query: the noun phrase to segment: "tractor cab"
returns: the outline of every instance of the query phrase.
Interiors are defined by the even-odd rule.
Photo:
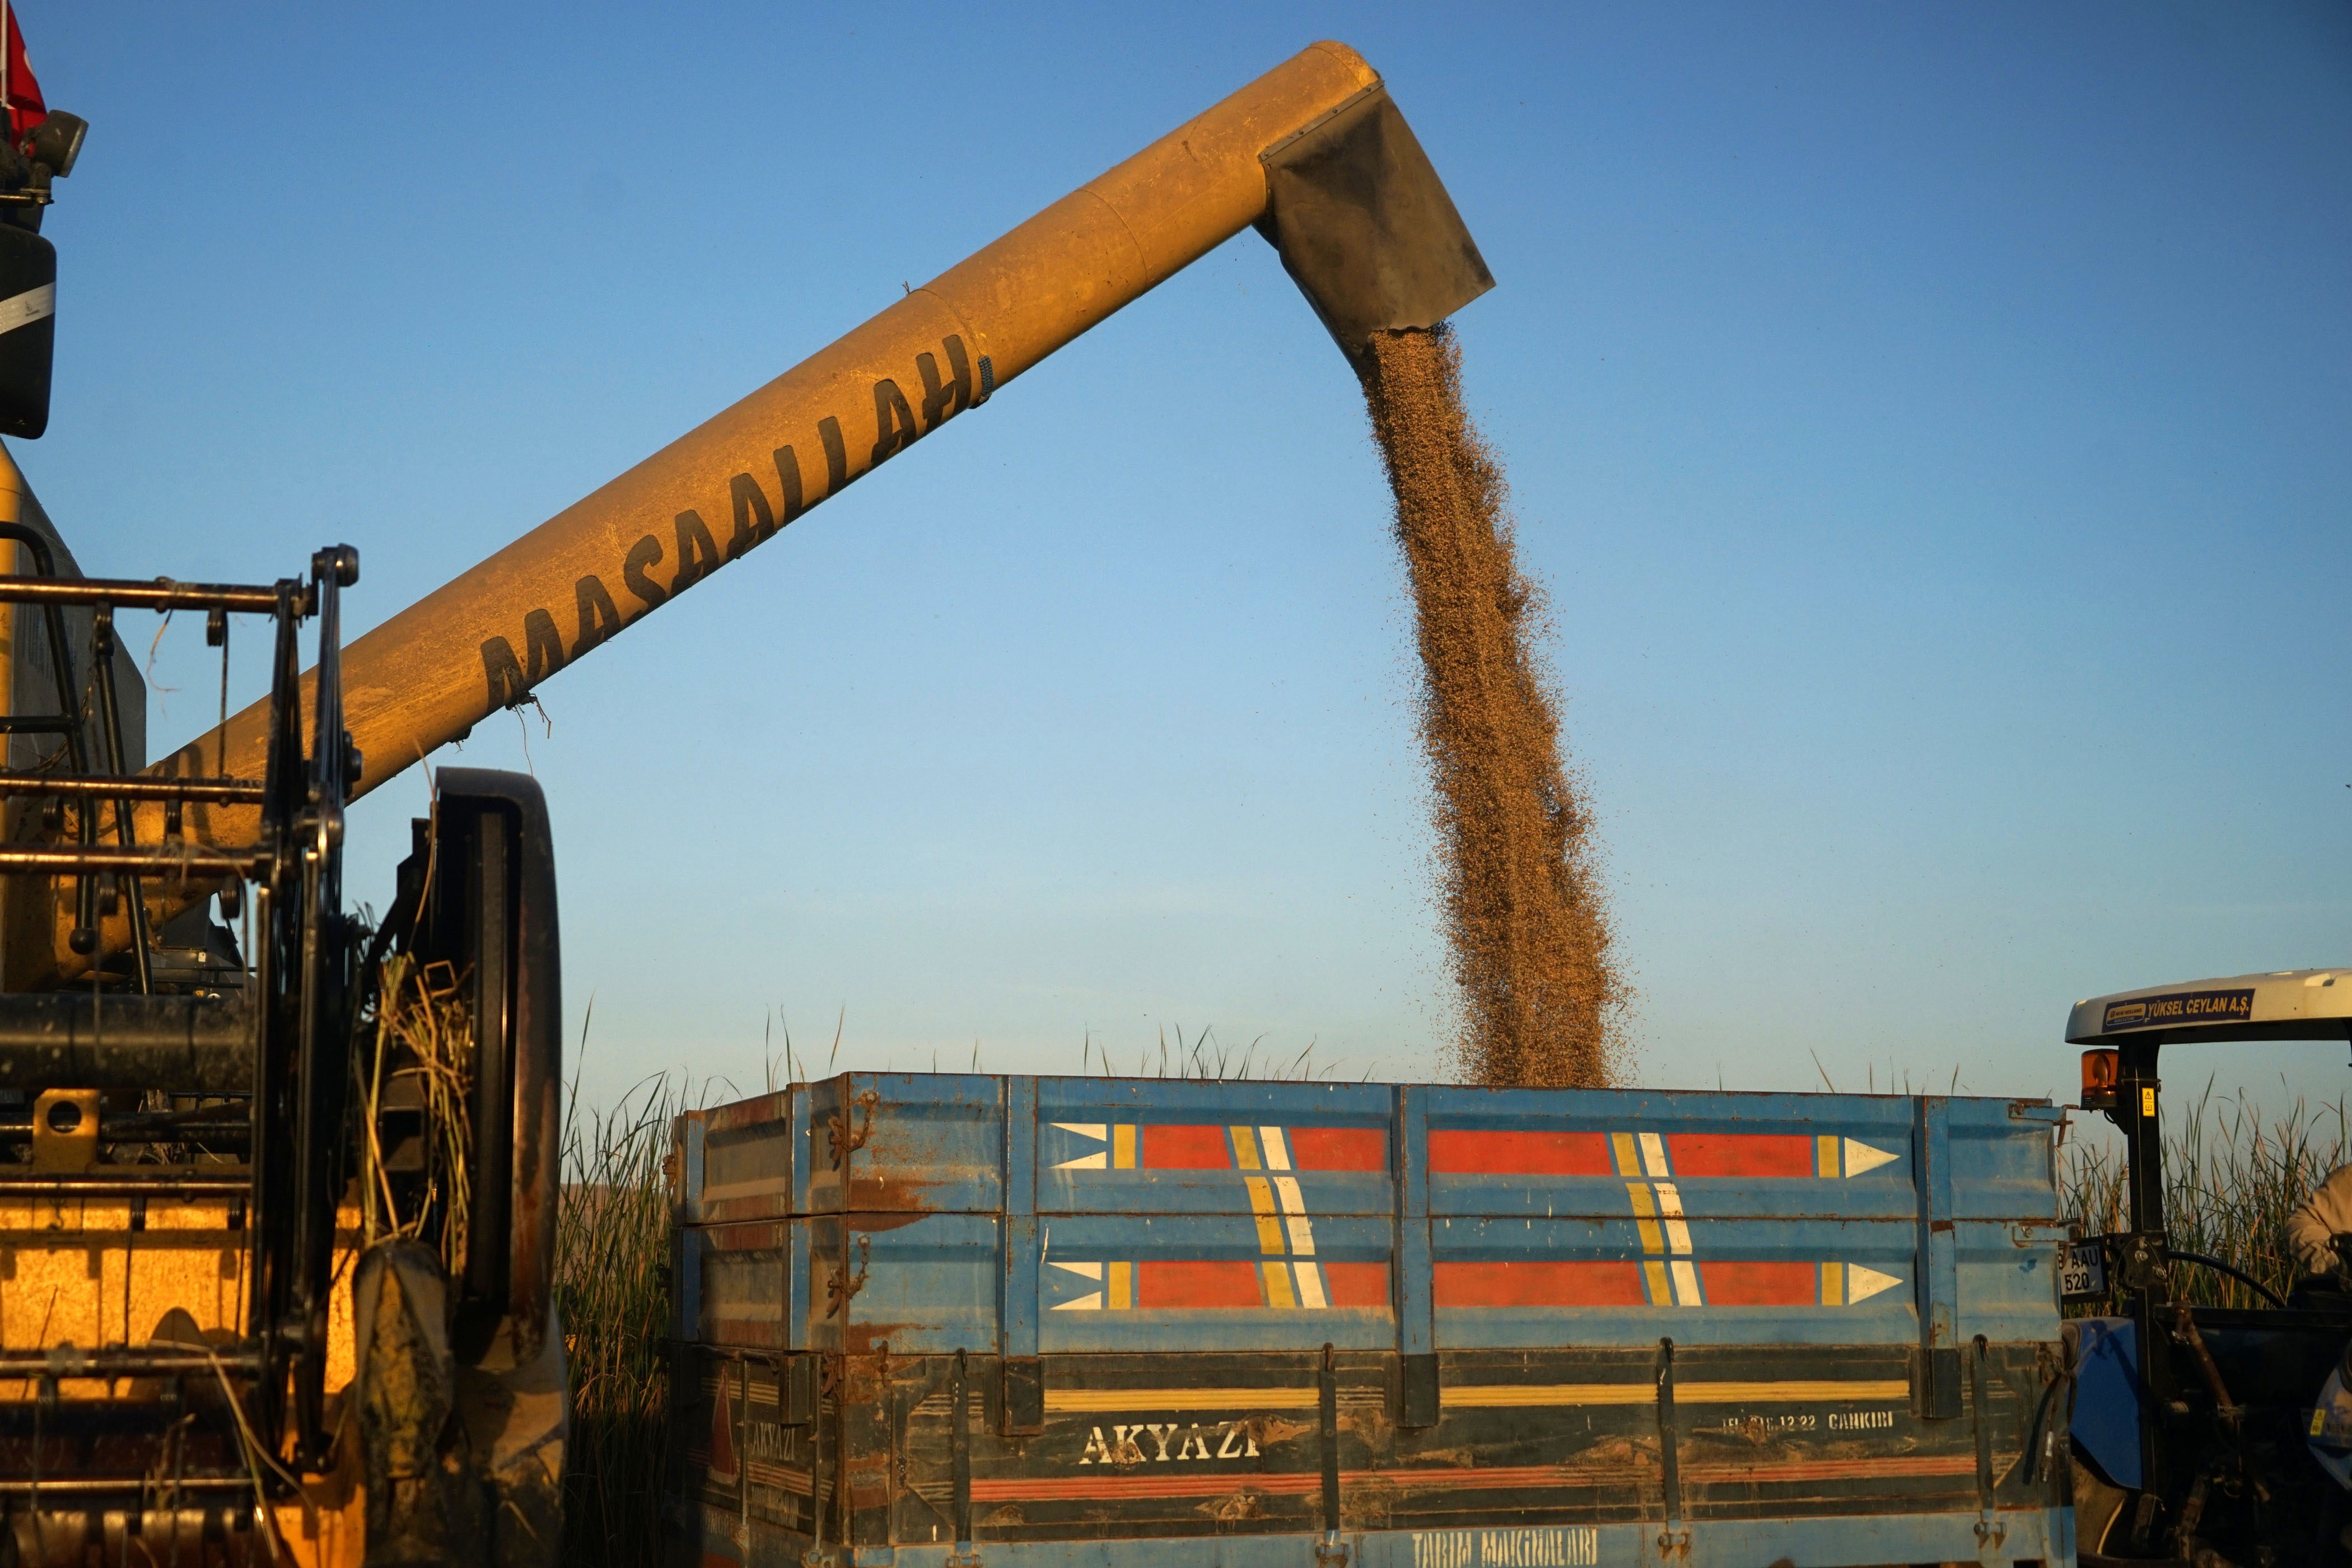
[[[2352,1500],[2314,1453],[2321,1391],[2352,1343],[2352,1294],[2332,1289],[2278,1291],[2224,1260],[2172,1247],[2166,1225],[2159,1060],[2168,1048],[2291,1040],[2352,1041],[2352,967],[2249,974],[2141,989],[2084,1000],[2072,1008],[2065,1038],[2083,1052],[2081,1108],[2112,1119],[2126,1142],[2126,1229],[2074,1241],[2062,1270],[2062,1292],[2069,1301],[2107,1303],[2116,1316],[2080,1318],[2066,1324],[2077,1384],[2073,1414],[2078,1548],[2085,1558],[2169,1559],[2218,1568],[2352,1563],[2344,1541]],[[2191,1305],[2195,1270],[2232,1278],[2263,1306],[2234,1309]]]

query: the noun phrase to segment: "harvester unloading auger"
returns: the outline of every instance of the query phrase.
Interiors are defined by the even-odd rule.
[[[352,795],[382,784],[769,537],[1244,229],[1260,229],[1351,363],[1361,359],[1372,332],[1433,326],[1494,284],[1452,201],[1378,75],[1349,47],[1318,42],[1009,233],[354,642],[342,653],[348,721],[363,760]],[[257,703],[158,763],[155,773],[249,774],[258,764],[267,732],[267,705]],[[217,806],[190,811],[189,831],[205,841],[239,840],[252,831],[248,814]],[[54,963],[64,976],[82,970],[61,920]],[[105,950],[119,951],[129,934],[119,921],[105,931]],[[142,812],[141,838],[154,842],[161,814]]]
[[[530,779],[446,769],[383,928],[371,939],[340,910],[341,807],[532,689],[1248,226],[1265,234],[1349,359],[1361,365],[1377,334],[1433,326],[1493,283],[1451,201],[1375,73],[1345,46],[1318,43],[1105,174],[352,644],[339,647],[337,595],[358,581],[356,552],[322,550],[306,576],[255,587],[79,579],[26,486],[5,531],[40,570],[0,580],[16,652],[56,677],[53,705],[16,672],[0,678],[10,750],[0,780],[13,799],[0,967],[0,1210],[73,1209],[74,1225],[23,1250],[52,1293],[37,1329],[0,1300],[0,1561],[79,1563],[89,1550],[155,1560],[365,1562],[554,1562],[568,1402],[552,1287],[561,1005],[549,814]],[[271,695],[133,778],[144,715],[121,711],[116,612],[171,607],[270,616],[278,626]],[[46,423],[53,250],[36,233],[50,175],[69,169],[81,122],[58,114],[47,133],[0,152],[0,219],[25,205],[33,220],[0,222],[0,297],[41,309],[0,334],[0,432],[37,437]],[[199,907],[212,896],[251,915],[247,954]],[[296,630],[317,619],[320,663],[300,675]],[[464,1070],[436,1079],[436,1054],[455,1048]],[[0,510],[18,475],[0,461]],[[153,945],[175,930],[198,946]]]

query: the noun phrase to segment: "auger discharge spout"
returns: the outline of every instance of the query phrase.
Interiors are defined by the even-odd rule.
[[[362,637],[342,653],[348,725],[364,763],[353,795],[381,784],[742,555],[949,420],[979,406],[1041,360],[1246,227],[1260,228],[1349,359],[1360,362],[1374,331],[1433,325],[1493,283],[1454,206],[1373,69],[1343,44],[1317,43],[1028,221]],[[268,704],[259,702],[165,757],[151,772],[257,777],[267,740]],[[191,807],[187,833],[207,842],[236,842],[254,830],[249,810]],[[210,890],[193,884],[157,891],[161,916]],[[159,841],[161,815],[139,822],[142,841]],[[85,968],[58,941],[59,974]],[[105,934],[109,951],[122,943],[120,921]]]

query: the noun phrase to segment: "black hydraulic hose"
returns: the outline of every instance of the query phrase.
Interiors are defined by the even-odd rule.
[[[2208,1255],[2174,1249],[2167,1247],[2167,1256],[2169,1259],[2190,1262],[2209,1268],[2237,1280],[2278,1310],[2286,1310],[2287,1302],[2261,1282],[2241,1269]]]

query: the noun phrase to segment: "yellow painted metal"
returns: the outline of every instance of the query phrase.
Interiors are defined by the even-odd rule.
[[[356,794],[379,785],[766,538],[1247,226],[1267,208],[1263,151],[1378,84],[1378,75],[1346,45],[1318,42],[1026,222],[356,641],[343,655],[347,720],[365,759]],[[225,752],[231,773],[257,777],[266,747],[266,703],[230,719]],[[190,807],[190,835],[210,842],[234,842],[254,831],[250,809]],[[163,760],[154,771],[213,773],[220,738],[209,731]],[[155,842],[161,816],[144,812],[141,837]],[[62,969],[79,967],[59,946]]]
[[[1045,1410],[1049,1414],[1121,1412],[1140,1408],[1190,1413],[1216,1410],[1316,1409],[1319,1395],[1317,1387],[1219,1387],[1102,1390],[1048,1388],[1044,1394]]]
[[[1907,1380],[1881,1380],[1754,1382],[1676,1381],[1675,1399],[1683,1404],[1722,1404],[1875,1402],[1908,1400],[1911,1391]],[[1442,1390],[1443,1404],[1454,1407],[1504,1408],[1633,1405],[1654,1404],[1659,1395],[1652,1383],[1564,1384],[1450,1385]]]
[[[226,1199],[148,1198],[142,1227],[134,1231],[128,1199],[38,1198],[0,1201],[0,1345],[17,1351],[174,1342],[226,1344],[238,1338],[250,1280],[248,1230],[230,1227]],[[345,1442],[343,1469],[325,1477],[304,1476],[303,1496],[272,1505],[278,1533],[292,1562],[319,1568],[360,1563],[364,1535],[364,1498],[356,1467],[359,1444]],[[349,1385],[356,1369],[349,1265],[360,1237],[358,1210],[348,1205],[339,1214],[326,1384],[331,1395]],[[58,1380],[61,1398],[156,1402],[158,1431],[170,1420],[161,1387],[139,1381],[68,1378]],[[0,1405],[31,1400],[39,1393],[33,1379],[0,1379]]]
[[[0,1201],[0,1344],[15,1351],[132,1344],[199,1335],[215,1343],[236,1337],[248,1279],[249,1232],[229,1227],[229,1203],[220,1198],[179,1199],[160,1195],[149,1198],[142,1229],[132,1230],[129,1200],[44,1196]],[[360,1238],[358,1210],[347,1205],[339,1215],[334,1268],[336,1284],[330,1302],[327,1386],[331,1393],[349,1384],[355,1365],[349,1263]],[[23,1380],[0,1379],[0,1401],[30,1396]],[[92,1381],[83,1396],[104,1392]]]
[[[31,1164],[35,1170],[52,1173],[85,1172],[98,1162],[101,1094],[95,1090],[50,1089],[37,1095],[32,1110]]]

